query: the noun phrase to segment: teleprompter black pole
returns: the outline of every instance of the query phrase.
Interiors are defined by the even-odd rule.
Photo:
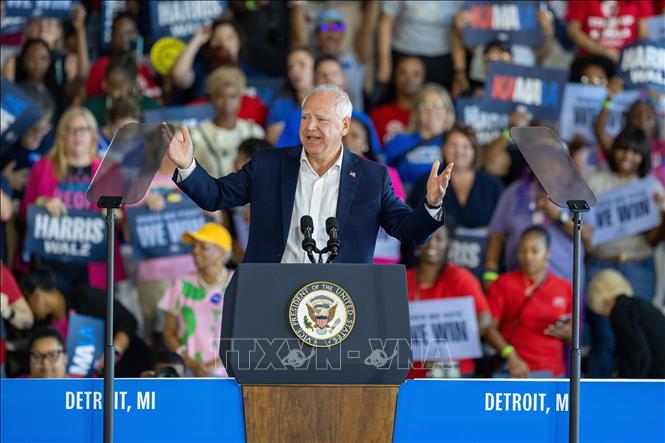
[[[114,385],[114,374],[115,352],[113,341],[113,311],[114,289],[113,285],[114,263],[114,208],[112,207],[107,209],[106,222],[107,220],[107,307],[105,323],[104,374],[104,443],[109,443],[113,442]]]
[[[580,309],[581,275],[581,234],[582,224],[581,213],[589,210],[588,204],[584,201],[568,201],[568,206],[573,215],[574,234],[573,253],[573,296],[572,341],[570,365],[569,398],[569,443],[579,443],[580,423],[580,389],[581,367],[580,332]]]
[[[103,422],[103,439],[104,443],[112,443],[114,440],[114,378],[115,350],[113,342],[114,335],[113,326],[113,312],[114,290],[113,280],[114,274],[114,210],[120,207],[122,201],[122,197],[108,196],[99,197],[97,204],[99,208],[107,209],[106,218],[107,252],[107,292],[105,326],[104,367],[104,400],[103,407],[104,411]]]

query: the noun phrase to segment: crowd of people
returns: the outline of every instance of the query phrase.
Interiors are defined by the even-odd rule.
[[[152,43],[146,2],[130,1],[114,15],[108,49],[99,41],[100,1],[84,1],[72,7],[70,19],[33,18],[15,35],[3,35],[2,83],[15,85],[39,108],[41,117],[1,149],[0,232],[1,271],[0,372],[9,377],[76,377],[68,368],[67,342],[73,315],[104,319],[106,279],[106,262],[79,263],[23,253],[32,205],[43,208],[53,218],[74,210],[104,212],[86,199],[87,189],[118,128],[143,121],[147,113],[182,105],[182,121],[190,119],[186,106],[210,104],[211,113],[189,128],[196,160],[213,176],[221,177],[243,168],[258,149],[277,149],[300,144],[301,101],[314,86],[332,83],[348,92],[354,107],[349,131],[342,142],[349,151],[386,166],[397,196],[413,206],[421,203],[433,162],[455,165],[444,203],[446,223],[416,250],[380,231],[374,263],[405,263],[409,301],[472,297],[485,356],[452,362],[460,376],[565,377],[571,336],[573,239],[572,214],[551,202],[512,140],[508,128],[541,125],[558,131],[559,121],[536,120],[526,107],[516,105],[492,139],[480,140],[472,121],[463,121],[455,107],[460,99],[483,97],[489,66],[495,62],[568,70],[570,82],[606,88],[606,97],[590,131],[595,139],[579,135],[563,141],[596,196],[655,176],[652,199],[660,212],[660,224],[645,231],[598,244],[593,241],[595,218],[583,216],[583,374],[587,377],[665,378],[665,100],[654,90],[641,90],[624,114],[618,135],[605,130],[615,95],[623,91],[623,82],[615,75],[622,47],[650,37],[646,20],[665,13],[665,1],[591,1],[543,2],[535,16],[543,41],[533,48],[501,38],[476,47],[465,43],[464,30],[473,20],[464,1],[229,1],[222,14],[190,36],[170,65],[156,67],[147,50]],[[242,261],[251,222],[250,206],[204,214],[209,221],[181,237],[192,253],[135,260],[128,210],[117,210],[114,338],[117,376],[226,376],[226,371],[212,345],[220,336],[224,293],[235,269]],[[184,197],[172,179],[176,166],[165,157],[145,197],[136,206],[158,212]],[[453,260],[452,246],[460,229],[472,229],[488,240],[478,273]],[[410,377],[441,377],[441,362],[416,362]],[[99,374],[106,362],[98,358],[92,373]]]

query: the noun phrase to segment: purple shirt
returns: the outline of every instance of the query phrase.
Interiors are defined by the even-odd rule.
[[[550,271],[556,275],[572,282],[573,260],[573,241],[558,224],[546,217],[537,213],[532,203],[538,185],[527,178],[518,180],[505,189],[492,216],[488,230],[490,234],[504,234],[506,238],[504,249],[504,263],[507,271],[519,270],[518,255],[519,243],[521,235],[529,226],[536,224],[545,227],[551,236],[551,257],[549,263]]]

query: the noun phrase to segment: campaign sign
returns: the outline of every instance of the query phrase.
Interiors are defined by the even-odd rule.
[[[454,238],[451,243],[449,251],[449,258],[450,262],[467,269],[473,273],[478,279],[483,272],[484,258],[488,239],[488,234],[487,230],[478,228],[474,229],[459,227],[456,228]]]
[[[457,120],[462,122],[470,126],[475,130],[476,136],[480,145],[486,145],[500,136],[503,129],[508,128],[510,116],[506,113],[488,112],[482,108],[482,99],[469,97],[461,97],[456,100],[455,105]]]
[[[103,354],[104,348],[103,342],[104,332],[104,321],[99,319],[83,315],[73,313],[69,315],[67,339],[66,340],[66,350],[68,357],[67,373],[73,375],[85,377],[95,375],[96,371],[95,364]]]
[[[559,117],[560,98],[568,77],[568,71],[519,66],[505,63],[494,62],[490,64],[482,105],[484,110],[505,113],[511,113],[517,105],[524,105],[533,115],[534,119],[541,120],[556,121]]]
[[[227,1],[193,0],[182,1],[162,0],[149,1],[149,12],[151,27],[151,33],[154,40],[167,36],[186,39],[193,35],[197,29],[203,25],[209,24],[226,9]]]
[[[641,40],[623,48],[618,66],[618,74],[624,81],[624,89],[653,89],[661,93],[665,93],[665,42],[661,42],[645,40]]]
[[[136,261],[165,257],[187,255],[192,249],[181,241],[183,233],[200,229],[206,221],[201,209],[189,199],[177,192],[166,196],[164,210],[153,213],[146,205],[127,207],[127,219],[129,226],[134,256]],[[178,201],[172,201],[176,199],[170,196],[177,197]]]
[[[658,188],[655,177],[649,176],[645,178],[597,196],[596,206],[592,208],[591,213],[594,227],[591,242],[596,245],[620,239],[641,233],[655,227],[660,224],[660,211],[654,199],[654,194]]]
[[[24,260],[28,263],[32,252],[48,260],[81,263],[100,262],[105,260],[106,254],[106,225],[101,213],[83,210],[68,210],[67,214],[57,217],[52,216],[42,207],[30,204],[27,215],[27,228],[23,256]]]
[[[648,31],[648,33],[650,40],[662,42],[665,41],[665,15],[657,15],[659,16],[654,16],[646,20]]]
[[[32,125],[42,118],[43,114],[42,109],[31,100],[28,95],[24,93],[19,86],[12,82],[7,80],[0,81],[0,134],[2,146],[14,144]]]
[[[18,33],[22,32],[25,27],[27,21],[25,17],[12,17],[4,16],[0,22],[0,36],[4,36]]]
[[[565,87],[561,105],[560,120],[560,136],[563,140],[570,141],[577,135],[583,136],[588,143],[596,143],[595,126],[597,117],[601,110],[603,102],[607,95],[607,89],[599,86],[577,83],[568,83]],[[617,135],[623,127],[624,113],[637,99],[640,94],[639,90],[630,90],[614,95],[605,128],[606,132],[613,136]]]
[[[535,1],[512,2],[467,1],[470,18],[469,25],[463,29],[463,39],[466,46],[475,46],[498,40],[535,47],[541,47],[543,40],[543,34],[538,24],[536,16],[540,3]]]
[[[143,119],[145,123],[154,123],[174,121],[179,121],[191,128],[197,126],[201,121],[214,117],[214,109],[210,103],[185,106],[164,107],[145,111],[143,114]]]
[[[37,18],[48,17],[66,19],[71,16],[71,9],[73,5],[80,3],[79,1],[61,0],[5,0],[5,15],[13,17],[18,17]]]
[[[101,34],[100,39],[102,49],[108,49],[110,45],[113,19],[117,12],[125,8],[126,6],[126,0],[102,0],[101,19],[101,23],[100,30]]]
[[[415,361],[440,361],[447,362],[453,359],[472,358],[480,357],[482,353],[473,297],[469,296],[451,298],[413,301],[409,302],[409,311],[413,357]]]

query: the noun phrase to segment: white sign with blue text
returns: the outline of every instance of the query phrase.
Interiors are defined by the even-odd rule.
[[[472,358],[480,357],[482,354],[473,297],[469,296],[451,298],[410,301],[409,307],[412,347],[414,361],[432,361],[448,362],[453,359]]]

